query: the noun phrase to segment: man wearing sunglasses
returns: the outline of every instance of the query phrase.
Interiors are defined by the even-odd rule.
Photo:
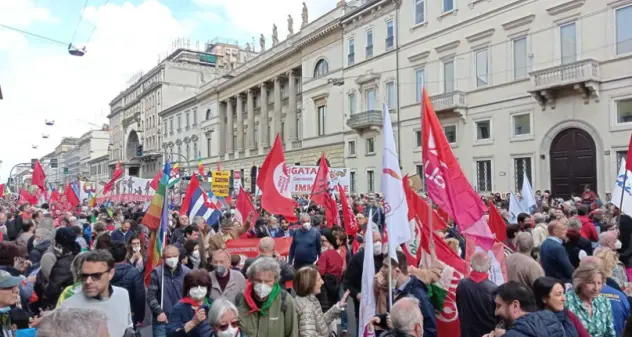
[[[79,270],[78,276],[82,284],[82,291],[77,293],[61,304],[61,307],[70,308],[83,308],[100,310],[106,314],[108,318],[108,329],[111,337],[119,337],[127,336],[133,328],[128,291],[123,288],[112,286],[110,282],[115,273],[114,267],[115,263],[111,254],[105,250],[93,250],[85,253],[84,260]]]

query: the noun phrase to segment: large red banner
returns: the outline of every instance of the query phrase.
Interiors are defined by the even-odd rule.
[[[242,268],[247,258],[256,258],[259,254],[259,245],[260,239],[235,239],[226,241],[226,250],[232,255],[240,255],[240,261],[239,268]],[[292,238],[275,238],[275,251],[278,259],[287,262],[289,254]],[[292,281],[289,281],[285,283],[286,288],[292,288]]]

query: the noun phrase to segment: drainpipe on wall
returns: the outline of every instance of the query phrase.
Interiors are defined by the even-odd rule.
[[[402,169],[401,158],[401,131],[400,108],[400,95],[399,66],[399,26],[399,15],[401,4],[401,2],[396,2],[396,8],[395,31],[395,37],[396,59],[396,74],[395,78],[396,84],[396,91],[397,103],[396,107],[397,125],[397,145],[398,157],[400,169]]]

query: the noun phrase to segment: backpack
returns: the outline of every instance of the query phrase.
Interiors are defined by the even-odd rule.
[[[285,290],[281,289],[281,309],[284,314],[286,313],[287,306],[286,299],[286,298],[288,294]],[[239,306],[242,301],[244,296],[243,293],[238,293],[235,298],[235,302],[234,303],[236,307],[240,307]]]

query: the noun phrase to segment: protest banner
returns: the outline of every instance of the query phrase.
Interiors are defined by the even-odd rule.
[[[292,194],[310,194],[318,171],[318,166],[292,166],[294,167],[289,167],[291,190]],[[329,179],[331,188],[334,188],[334,193],[337,193],[338,184],[342,185],[345,189],[345,192],[349,193],[350,185],[350,180],[349,173],[347,168],[329,168]]]
[[[240,256],[240,261],[238,266],[241,270],[247,258],[254,258],[259,256],[259,245],[260,239],[235,239],[226,241],[226,250],[229,254]],[[285,237],[283,238],[275,238],[275,253],[279,259],[287,263],[292,239],[291,237]],[[286,289],[292,287],[292,281],[288,281],[285,285]]]
[[[212,179],[213,181],[211,186],[211,190],[214,195],[218,197],[225,197],[229,196],[230,182],[230,171],[212,171]]]

